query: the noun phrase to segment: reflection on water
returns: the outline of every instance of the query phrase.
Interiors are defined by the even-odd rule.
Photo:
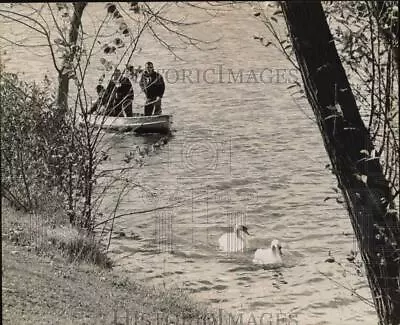
[[[167,84],[164,102],[164,112],[174,116],[174,134],[168,143],[154,147],[160,140],[159,136],[138,137],[130,133],[105,135],[103,143],[104,149],[111,148],[110,157],[101,168],[121,168],[130,165],[123,160],[139,146],[150,148],[143,159],[143,165],[126,172],[131,181],[142,185],[132,188],[122,202],[118,213],[128,213],[169,206],[148,213],[132,214],[118,219],[117,228],[126,234],[122,237],[114,236],[111,247],[117,265],[131,273],[132,277],[146,282],[181,286],[212,306],[237,313],[257,314],[282,312],[296,314],[299,324],[376,324],[376,317],[373,308],[364,303],[347,289],[356,290],[357,294],[371,298],[365,278],[357,276],[352,265],[344,258],[354,246],[353,237],[342,235],[352,231],[345,209],[333,200],[323,201],[328,196],[332,196],[335,179],[324,167],[328,161],[318,129],[292,98],[285,82],[276,82],[272,79],[263,83],[189,82],[180,80]],[[253,69],[257,71],[282,69],[290,72],[291,67],[276,50],[260,46],[251,38],[263,28],[254,21],[251,14],[243,10],[224,14],[201,28],[204,34],[222,36],[214,51],[187,49],[181,53],[186,62],[175,61],[172,55],[148,36],[144,37],[141,44],[143,51],[133,59],[141,64],[149,60],[155,62],[156,68],[195,69],[203,70],[218,68],[218,63],[226,69]],[[218,238],[235,224],[235,218],[240,218],[252,234],[244,253],[228,254],[218,251]],[[270,269],[250,264],[257,248],[268,247],[274,238],[283,242],[284,266],[278,269]],[[7,69],[19,71],[22,60],[27,78],[41,78],[37,66],[52,70],[45,58],[33,57],[31,63],[21,48],[16,48],[7,64]],[[118,189],[103,202],[109,209],[113,210]],[[340,264],[325,263],[329,249]],[[138,108],[143,99],[139,89],[135,89]],[[95,4],[91,4],[93,17],[98,9]],[[97,77],[95,69],[89,79],[94,81]],[[305,105],[302,109],[311,116],[311,110]]]

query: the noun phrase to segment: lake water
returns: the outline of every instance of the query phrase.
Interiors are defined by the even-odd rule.
[[[207,40],[220,39],[205,50],[190,48],[176,50],[185,61],[180,61],[146,33],[140,43],[141,51],[133,57],[134,63],[143,65],[147,61],[153,61],[156,69],[161,70],[167,83],[163,104],[164,112],[173,115],[175,132],[168,144],[157,149],[145,157],[143,166],[127,173],[130,179],[144,187],[136,187],[123,198],[118,214],[173,205],[168,208],[119,218],[116,227],[128,236],[112,240],[111,251],[118,268],[124,269],[134,278],[148,283],[182,287],[193,293],[194,297],[212,307],[234,315],[244,314],[243,321],[254,315],[258,325],[262,314],[264,323],[282,313],[299,324],[377,324],[375,309],[362,301],[357,294],[372,301],[365,276],[357,275],[355,266],[346,260],[346,254],[356,248],[350,222],[345,208],[334,199],[323,201],[327,196],[335,196],[336,179],[325,167],[329,162],[318,128],[310,118],[312,112],[306,102],[291,94],[294,89],[286,89],[300,76],[273,46],[265,48],[252,38],[256,34],[269,35],[248,9],[219,12],[218,17],[190,29],[193,34]],[[52,64],[46,48],[37,49],[9,46],[1,50],[7,70],[24,73],[25,78],[41,81],[45,73],[52,79],[54,75]],[[125,167],[124,157],[138,145],[151,147],[157,139],[153,137],[138,137],[128,134],[106,134],[105,141],[111,146],[110,158],[102,168]],[[246,251],[228,255],[218,250],[218,238],[236,223],[246,224],[251,234]],[[268,247],[274,238],[282,241],[285,265],[278,269],[264,269],[251,265],[252,256],[257,248]],[[27,35],[31,42],[39,42],[20,25],[14,24],[2,26],[2,34],[16,38]],[[97,21],[104,11],[103,4],[89,4],[90,14],[85,15],[85,22]],[[186,13],[195,19],[206,17],[194,8],[175,9],[175,15]],[[96,79],[102,71],[94,66],[87,77],[93,96]],[[104,201],[108,210],[114,209],[116,195],[111,195]],[[138,110],[144,100],[136,84],[136,101]],[[338,263],[326,263],[329,251]],[[96,53],[93,62],[99,59],[101,53]]]

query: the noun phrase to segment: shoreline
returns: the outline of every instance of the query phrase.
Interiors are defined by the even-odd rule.
[[[3,324],[131,324],[131,320],[127,323],[127,313],[122,313],[123,310],[136,315],[146,315],[146,317],[136,317],[134,324],[152,324],[160,318],[160,313],[168,315],[179,315],[180,319],[185,320],[201,318],[210,312],[204,304],[192,300],[188,293],[179,288],[173,288],[165,289],[160,286],[150,286],[130,278],[129,273],[119,269],[105,268],[89,262],[81,261],[77,263],[71,262],[56,249],[48,251],[35,247],[35,239],[29,242],[13,237],[18,232],[28,231],[23,219],[29,217],[24,213],[2,205],[2,256]]]

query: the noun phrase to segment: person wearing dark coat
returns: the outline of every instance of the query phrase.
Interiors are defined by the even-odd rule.
[[[154,71],[154,67],[152,62],[147,62],[145,66],[145,70],[142,75],[139,84],[142,90],[146,96],[146,103],[144,109],[144,113],[146,116],[155,115],[159,115],[162,113],[161,104],[161,100],[164,94],[165,88],[165,84],[162,76],[158,72]]]
[[[103,95],[100,103],[106,107],[106,115],[111,116],[121,116],[122,114],[128,117],[133,117],[132,105],[134,98],[134,94],[133,87],[131,81],[127,77],[122,75],[120,70],[116,69]]]

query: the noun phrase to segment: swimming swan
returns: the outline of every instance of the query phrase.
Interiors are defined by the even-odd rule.
[[[223,234],[219,239],[219,246],[222,251],[227,252],[239,252],[237,251],[243,252],[245,248],[246,244],[245,234],[250,235],[248,232],[248,228],[245,226],[236,224],[233,232]]]
[[[261,248],[256,250],[254,256],[253,263],[256,264],[268,265],[269,264],[282,264],[282,257],[281,246],[278,240],[274,239],[271,243],[271,247],[269,248]]]

